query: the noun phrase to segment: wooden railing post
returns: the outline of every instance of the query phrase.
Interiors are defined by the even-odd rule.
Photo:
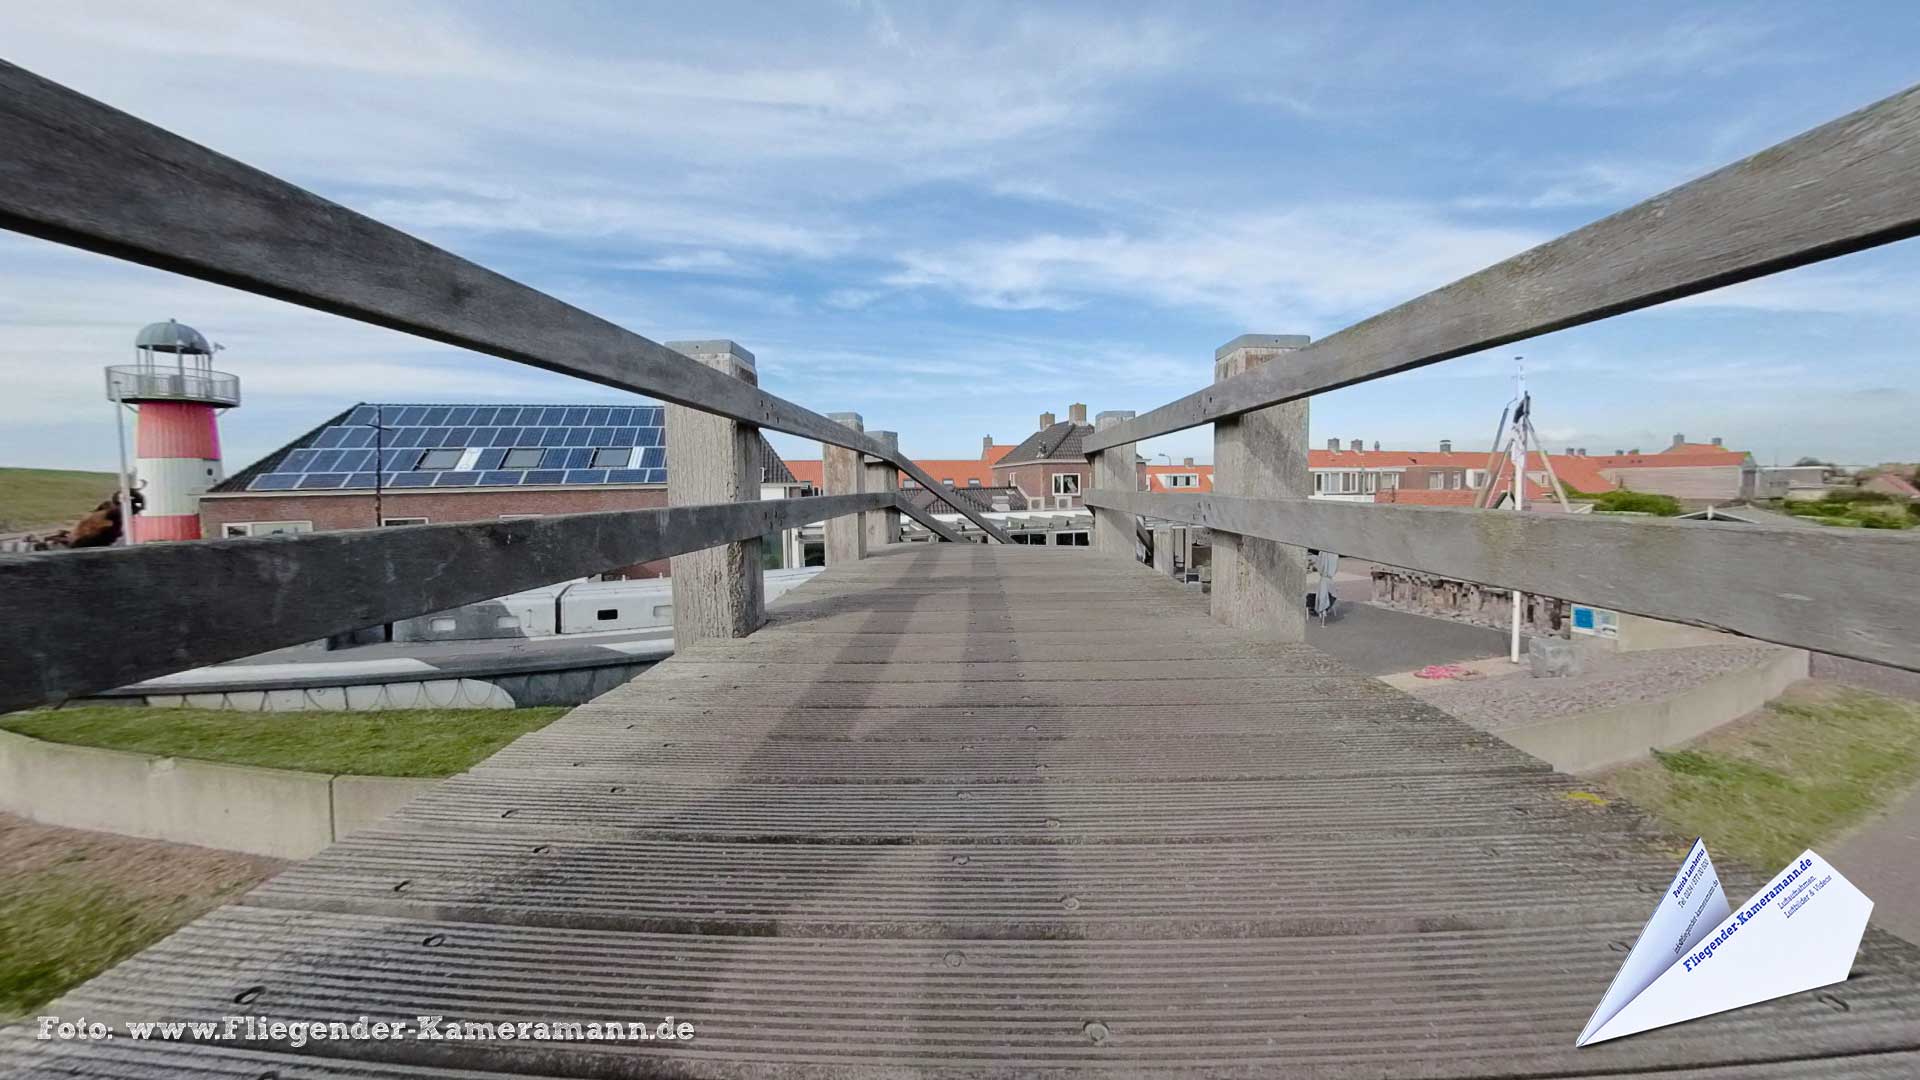
[[[828,495],[857,494],[865,489],[866,471],[863,454],[859,451],[823,444],[823,481]],[[825,556],[828,567],[865,558],[866,535],[860,515],[851,515],[828,520],[824,525]],[[863,419],[857,412],[827,413],[829,419],[864,433]]]
[[[764,582],[760,539],[750,539],[674,556],[670,559],[675,648],[682,650],[701,639],[747,637],[765,621]],[[762,439],[759,428],[705,411],[669,404],[665,407],[669,506],[756,501],[761,497]],[[670,342],[667,346],[707,367],[758,386],[753,354],[730,340]]]
[[[871,549],[899,543],[901,536],[901,515],[897,509],[888,508],[864,513],[865,544]],[[865,491],[896,492],[899,488],[899,468],[883,458],[867,457],[865,461]],[[867,434],[891,450],[898,451],[898,433],[889,431],[874,431]]]
[[[1136,521],[1132,514],[1095,508],[1091,545],[1097,553],[1119,556],[1137,562]],[[1098,489],[1117,489],[1131,492],[1137,489],[1136,444],[1127,442],[1090,455],[1092,487]],[[1095,430],[1105,429],[1135,417],[1135,411],[1112,410],[1099,413],[1095,418]]]
[[[1274,640],[1302,641],[1305,634],[1304,596],[1307,586],[1305,549],[1214,529],[1213,536],[1211,610],[1215,620]],[[1305,398],[1214,422],[1214,492],[1258,498],[1306,498],[1311,496],[1311,476],[1308,466],[1308,402]],[[1307,335],[1248,335],[1237,338],[1216,350],[1214,382],[1223,382],[1309,344]]]
[[[1164,524],[1153,529],[1154,549],[1153,567],[1158,571],[1169,576],[1175,573],[1175,556],[1172,527]]]

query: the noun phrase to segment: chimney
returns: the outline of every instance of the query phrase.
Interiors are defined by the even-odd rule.
[[[1350,450],[1354,452],[1361,452],[1364,448],[1364,441],[1360,439],[1354,439],[1350,441]]]
[[[1373,446],[1373,450],[1376,452],[1380,451],[1381,448],[1379,440],[1375,440]]]
[[[1681,445],[1686,441],[1684,434],[1677,433],[1673,436],[1672,445],[1676,447]]]
[[[1183,458],[1183,465],[1190,467],[1195,464],[1195,459],[1189,456]]]
[[[1327,449],[1331,452],[1338,452],[1340,448],[1340,443],[1338,438],[1329,438]]]
[[[1626,452],[1622,449],[1616,449],[1612,452],[1614,456],[1623,456]]]
[[[1633,455],[1641,455],[1641,449],[1636,447],[1631,449],[1629,453]]]
[[[1439,453],[1452,453],[1452,444],[1450,439],[1444,439],[1439,441]]]
[[[983,460],[990,455],[994,444],[991,434],[983,436],[982,447],[982,456]]]
[[[1069,421],[1077,425],[1087,425],[1087,406],[1082,403],[1076,403],[1069,406]]]
[[[1043,412],[1038,419],[1038,423],[1039,429],[1043,431],[1055,424],[1055,415],[1051,412]]]
[[[1718,436],[1711,437],[1711,444],[1716,447],[1724,447],[1723,437]]]

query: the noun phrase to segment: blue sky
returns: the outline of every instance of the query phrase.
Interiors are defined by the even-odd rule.
[[[856,409],[919,457],[974,456],[984,435],[1017,442],[1042,410],[1152,408],[1207,381],[1214,347],[1243,332],[1325,334],[1908,86],[1920,73],[1920,13],[1909,4],[1116,6],[871,4],[732,6],[182,3],[0,6],[0,56],[468,256],[658,340],[733,337],[758,354],[764,387],[822,412]],[[1509,392],[1513,354],[1526,354],[1538,426],[1552,447],[1658,448],[1676,431],[1754,451],[1763,462],[1812,454],[1858,463],[1917,458],[1911,366],[1920,336],[1920,248],[1909,242],[1313,399],[1313,434],[1398,447],[1485,446]],[[222,422],[233,470],[354,400],[571,402],[614,398],[602,388],[6,233],[0,237],[0,465],[111,468],[115,444],[98,368],[125,359],[141,323],[178,316],[227,346],[220,365],[242,375],[247,402]],[[1143,444],[1143,452],[1210,457],[1205,428]],[[816,457],[818,447],[776,436],[783,453]]]

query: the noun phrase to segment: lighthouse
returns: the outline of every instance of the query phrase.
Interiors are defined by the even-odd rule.
[[[145,508],[131,519],[129,543],[201,539],[198,505],[202,494],[223,477],[217,419],[220,411],[240,404],[238,376],[212,369],[213,346],[194,328],[171,320],[146,326],[136,336],[134,364],[107,367],[107,397],[115,403],[117,425],[127,409],[135,410],[134,464],[129,482],[124,427],[121,432],[122,507],[128,505],[128,483],[142,492]]]

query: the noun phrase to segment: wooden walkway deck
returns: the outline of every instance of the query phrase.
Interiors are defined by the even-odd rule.
[[[1572,1043],[1684,849],[1625,808],[1581,797],[1581,784],[1307,648],[1252,641],[1210,622],[1202,599],[1147,570],[1073,550],[911,544],[825,574],[776,605],[776,622],[751,638],[700,646],[509,748],[370,833],[341,844],[81,988],[47,1012],[108,1020],[264,1014],[275,1019],[565,1021],[672,1017],[695,1026],[691,1043],[331,1041],[287,1046],[37,1042],[21,1027],[0,1038],[0,1070],[23,1076],[389,1077],[394,1076],[1034,1076],[1168,1070],[1223,1075],[1483,1077],[1595,1076],[1650,1071],[1695,1078],[1920,1076],[1920,950],[1875,930],[1847,984],[1576,1052]]]

